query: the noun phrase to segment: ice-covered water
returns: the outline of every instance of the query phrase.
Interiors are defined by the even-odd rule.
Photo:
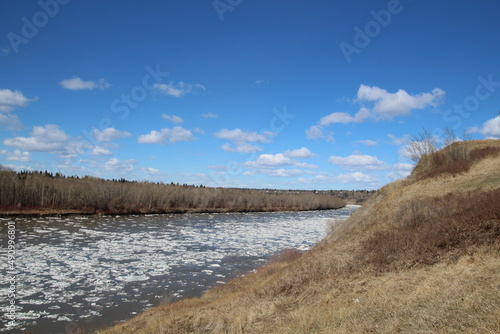
[[[299,212],[206,214],[130,216],[28,218],[0,219],[1,229],[0,294],[0,302],[3,309],[8,305],[9,284],[5,278],[8,272],[7,255],[7,225],[9,221],[15,223],[17,233],[15,262],[17,286],[16,305],[17,328],[7,328],[8,319],[4,313],[1,321],[0,332],[17,332],[23,328],[38,333],[67,333],[81,328],[89,331],[117,321],[126,319],[161,302],[199,295],[216,284],[221,284],[238,274],[243,274],[264,263],[272,255],[285,248],[308,249],[327,234],[327,220],[347,218],[358,206],[349,206],[339,210]]]

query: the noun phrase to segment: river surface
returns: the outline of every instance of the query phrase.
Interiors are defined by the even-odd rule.
[[[235,276],[244,274],[264,264],[273,255],[285,248],[295,248],[305,251],[326,236],[328,220],[346,218],[359,206],[349,206],[338,210],[295,212],[162,215],[130,216],[85,216],[34,218],[0,218],[1,259],[0,264],[0,305],[2,309],[0,332],[11,333],[86,333],[129,318],[153,306],[183,298],[199,296],[208,289],[218,284],[223,284]],[[16,229],[14,271],[9,268],[7,251],[9,222]],[[10,327],[5,307],[15,300],[16,327]],[[8,280],[15,276],[15,298],[9,297],[12,290]]]

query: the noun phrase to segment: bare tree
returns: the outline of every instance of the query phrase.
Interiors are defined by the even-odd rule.
[[[429,133],[424,127],[421,132],[417,135],[413,135],[408,142],[407,147],[407,151],[411,159],[416,165],[425,155],[434,153],[438,150],[436,138]]]
[[[443,146],[446,147],[459,140],[456,136],[454,130],[449,126],[447,126],[443,131],[443,139],[442,137],[443,142]]]

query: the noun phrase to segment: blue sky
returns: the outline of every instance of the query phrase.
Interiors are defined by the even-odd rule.
[[[65,174],[221,186],[294,189],[376,189],[408,174],[412,166],[405,152],[406,141],[424,127],[438,137],[444,127],[452,127],[459,137],[466,131],[473,139],[500,138],[500,42],[500,1],[409,1],[260,1],[256,0],[156,1],[97,1],[57,0],[23,1],[5,0],[0,2],[0,164],[18,170],[47,170]]]

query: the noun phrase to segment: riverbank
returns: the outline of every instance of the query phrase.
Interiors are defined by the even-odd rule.
[[[423,159],[407,179],[394,182],[381,189],[347,220],[339,224],[331,234],[303,256],[270,263],[253,274],[233,280],[224,286],[212,289],[201,297],[162,305],[147,311],[124,323],[98,332],[105,334],[150,333],[376,333],[422,332],[443,333],[499,333],[498,312],[500,305],[500,241],[497,237],[500,233],[500,140],[486,140],[457,143]],[[456,156],[457,149],[467,154]]]
[[[140,215],[163,214],[188,214],[205,213],[209,214],[216,213],[237,213],[280,212],[318,211],[335,210],[343,208],[349,205],[358,205],[355,201],[339,207],[331,208],[319,208],[303,209],[298,207],[294,208],[284,207],[286,208],[266,208],[250,210],[244,209],[183,209],[166,211],[164,210],[158,212],[154,211],[150,212],[146,211],[130,212],[123,213],[117,212],[96,212],[72,210],[41,209],[11,210],[0,211],[0,217],[6,218],[13,217],[53,217],[58,216],[62,217],[71,216],[87,216],[126,215]]]
[[[49,172],[15,172],[0,166],[0,215],[7,216],[23,215],[48,216],[52,215],[95,214],[152,214],[177,213],[259,212],[318,210],[342,208],[347,203],[361,203],[370,197],[374,192],[365,190],[357,191],[348,191],[334,190],[330,191],[222,188],[211,188],[203,186],[196,186],[120,180],[106,180],[93,177],[69,177],[58,174],[54,175]]]

